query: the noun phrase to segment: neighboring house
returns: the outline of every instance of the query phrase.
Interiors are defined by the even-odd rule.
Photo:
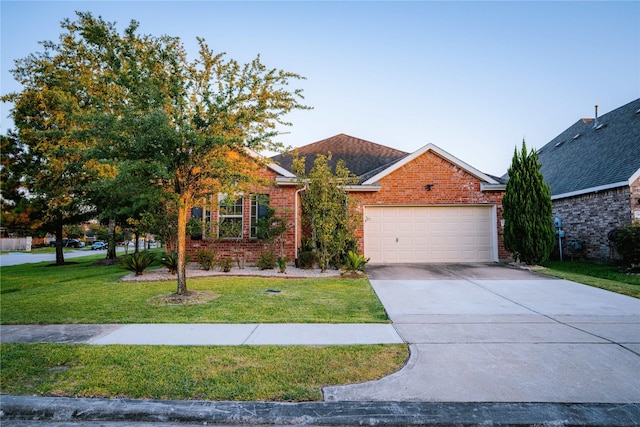
[[[412,154],[346,135],[341,134],[297,149],[298,154],[305,157],[307,168],[311,168],[316,155],[331,153],[334,162],[343,158],[350,171],[359,177],[358,184],[347,187],[359,202],[357,211],[363,214],[361,225],[356,231],[359,251],[376,263],[447,262],[492,262],[510,257],[503,246],[502,211],[501,201],[506,187],[501,180],[479,171],[432,144],[426,145]],[[275,156],[266,173],[273,184],[254,191],[269,196],[270,204],[288,222],[289,230],[277,249],[291,260],[296,258],[302,235],[299,191],[296,178],[291,171],[291,157],[286,154]],[[246,262],[254,261],[265,246],[250,233],[260,210],[251,194],[237,202],[237,208],[212,206],[209,212],[205,209],[197,212],[213,222],[233,220],[243,223],[243,232],[234,240],[217,239],[213,242],[191,241],[192,250],[208,245],[224,256],[234,256],[234,246],[239,244]]]
[[[599,117],[596,112],[596,118],[579,120],[538,151],[542,174],[551,188],[554,217],[561,218],[564,235],[563,254],[597,260],[609,260],[614,256],[607,234],[617,227],[629,224],[633,219],[640,220],[640,98]]]

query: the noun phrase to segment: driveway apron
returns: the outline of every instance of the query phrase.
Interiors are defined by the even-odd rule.
[[[410,346],[411,355],[406,367],[389,377],[363,384],[324,388],[325,400],[388,401],[485,402],[640,403],[640,300],[595,288],[497,264],[449,264],[445,265],[379,265],[369,267],[368,274],[372,285],[399,333]]]

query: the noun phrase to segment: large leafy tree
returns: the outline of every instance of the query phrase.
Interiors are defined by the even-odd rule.
[[[32,206],[38,206],[40,229],[55,233],[57,239],[56,264],[64,263],[62,244],[63,225],[75,223],[92,215],[92,208],[86,202],[86,185],[105,175],[112,173],[108,164],[98,162],[90,155],[96,144],[90,133],[84,132],[83,122],[85,115],[95,107],[93,100],[97,95],[91,92],[97,87],[95,77],[98,64],[92,60],[92,55],[78,40],[78,36],[65,20],[63,27],[69,31],[61,35],[59,43],[43,42],[44,51],[15,61],[13,76],[23,87],[23,91],[2,96],[2,100],[15,103],[12,114],[17,131],[16,138],[24,145],[25,161],[21,166],[21,189]]]
[[[215,54],[201,39],[199,57],[193,62],[188,61],[181,45],[174,39],[161,49],[164,68],[153,83],[155,95],[160,94],[158,107],[135,117],[136,126],[127,128],[137,130],[126,139],[131,143],[129,150],[154,166],[156,173],[154,182],[162,187],[177,213],[178,294],[187,293],[185,262],[188,212],[197,200],[220,193],[233,193],[258,180],[259,158],[249,154],[248,149],[274,148],[270,138],[277,135],[276,126],[289,124],[281,120],[281,116],[295,108],[307,108],[298,102],[302,95],[298,89],[292,92],[287,88],[290,80],[302,78],[295,74],[266,68],[258,58],[243,66],[233,60],[226,60],[223,54]]]
[[[332,156],[329,152],[328,155],[318,155],[308,173],[305,172],[305,159],[301,157],[294,157],[293,164],[293,170],[300,180],[302,209],[304,213],[303,222],[312,232],[312,239],[321,269],[325,271],[332,263],[340,265],[340,257],[350,249],[349,245],[355,242],[354,233],[359,217],[355,211],[355,202],[345,187],[356,183],[356,179],[346,167],[342,159],[337,162],[334,171],[330,165]]]
[[[37,202],[27,195],[23,182],[25,171],[30,161],[30,156],[26,146],[19,141],[15,134],[10,132],[5,136],[0,136],[0,208],[0,224],[12,233],[20,235],[32,235],[43,223],[38,219],[40,207]]]
[[[22,136],[35,146],[47,146],[47,161],[44,165],[74,166],[75,177],[67,172],[60,175],[72,178],[63,192],[68,210],[76,200],[82,208],[84,186],[89,180],[80,171],[103,177],[115,177],[118,161],[125,160],[143,163],[149,174],[142,185],[152,185],[161,189],[170,209],[177,213],[178,294],[187,293],[185,261],[187,213],[196,200],[208,195],[241,190],[243,183],[255,181],[260,158],[245,153],[247,149],[259,150],[278,147],[272,141],[278,134],[279,125],[291,125],[282,118],[290,110],[309,108],[300,103],[303,94],[300,89],[288,89],[291,81],[303,78],[296,74],[266,67],[258,57],[246,64],[226,59],[224,53],[215,53],[199,38],[199,52],[195,61],[189,61],[181,41],[176,37],[138,35],[138,22],[132,21],[121,35],[112,24],[86,13],[78,13],[78,21],[64,21],[60,44],[47,43],[45,54],[29,56],[14,72],[26,89],[5,99],[15,102],[14,118]],[[39,176],[34,180],[40,182],[47,177]]]
[[[517,259],[528,264],[533,264],[541,262],[547,259],[554,247],[555,233],[553,224],[551,194],[549,186],[545,182],[540,170],[537,153],[533,150],[527,152],[526,144],[523,139],[521,151],[515,149],[511,165],[508,171],[509,178],[502,202],[503,214],[505,220],[504,239],[505,248],[514,254]]]

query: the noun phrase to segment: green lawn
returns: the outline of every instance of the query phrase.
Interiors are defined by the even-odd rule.
[[[409,357],[406,345],[337,346],[249,346],[227,347],[119,346],[66,345],[62,344],[2,344],[0,355],[1,364],[0,383],[2,393],[22,395],[156,399],[175,399],[297,401],[322,400],[321,390],[322,386],[355,383],[377,379],[397,371]]]
[[[403,366],[409,355],[407,345],[337,346],[116,346],[100,346],[57,344],[5,344],[0,345],[0,392],[12,394],[85,397],[120,397],[162,399],[259,400],[284,401],[320,400],[322,386],[355,383],[377,379],[395,372]],[[188,284],[190,290],[210,290],[221,297],[203,305],[151,305],[148,299],[175,292],[176,282],[120,282],[119,278],[129,273],[120,266],[98,267],[91,265],[94,260],[105,258],[102,253],[73,260],[74,264],[56,267],[44,263],[0,268],[0,304],[2,324],[69,323],[211,323],[326,322],[330,323],[389,322],[385,312],[366,279],[288,279],[245,277],[224,277],[189,279]],[[264,292],[270,289],[281,290],[278,294]]]
[[[218,299],[202,305],[154,305],[149,302],[153,297],[170,294],[176,290],[176,282],[120,282],[119,278],[129,273],[120,266],[99,267],[91,265],[93,260],[103,258],[103,254],[74,260],[77,264],[54,267],[44,263],[0,268],[1,282],[0,319],[2,324],[133,323],[383,323],[388,321],[385,311],[366,279],[331,278],[315,279],[291,279],[223,276],[187,280],[189,290],[207,290],[219,295]],[[281,293],[267,293],[266,290],[279,290]]]
[[[625,295],[640,298],[640,275],[621,272],[621,268],[617,266],[598,264],[582,261],[548,261],[542,264],[548,269],[538,271],[538,272],[552,276],[600,288]]]

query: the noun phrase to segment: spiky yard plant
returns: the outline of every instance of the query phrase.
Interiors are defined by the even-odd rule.
[[[154,255],[149,252],[143,251],[128,255],[122,258],[121,263],[127,270],[134,272],[136,276],[142,275],[145,269],[149,267],[153,263],[154,259]]]

